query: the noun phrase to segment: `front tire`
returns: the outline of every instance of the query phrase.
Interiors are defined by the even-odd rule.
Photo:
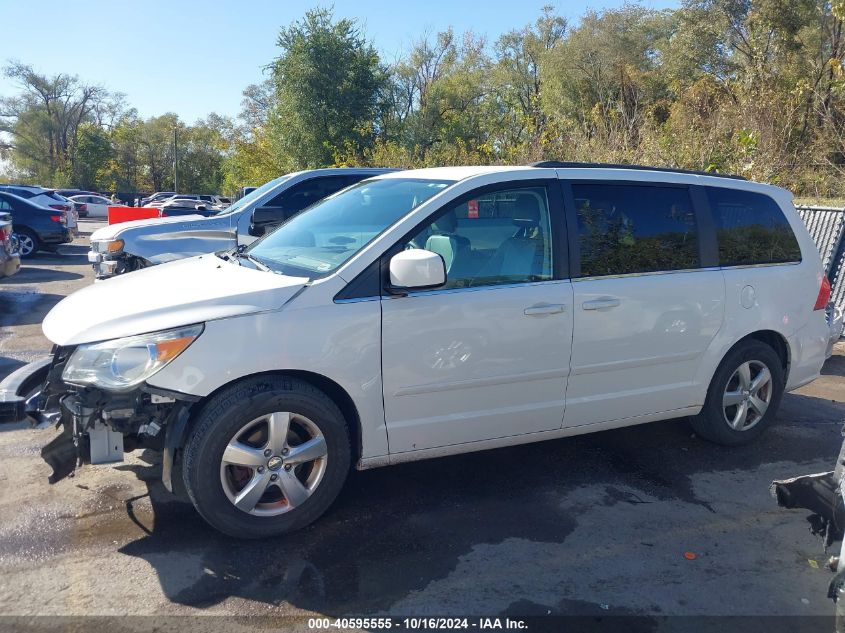
[[[244,380],[215,395],[199,414],[184,450],[183,479],[192,503],[207,522],[223,533],[240,538],[260,538],[287,533],[304,527],[322,515],[339,494],[350,468],[351,454],[348,426],[341,412],[330,398],[307,382],[289,377],[267,376]]]
[[[784,391],[785,377],[780,357],[770,346],[755,340],[747,340],[739,343],[725,357],[715,373],[710,385],[702,412],[690,419],[694,430],[702,437],[715,443],[727,446],[745,445],[760,436],[767,427],[771,425],[776,414]]]

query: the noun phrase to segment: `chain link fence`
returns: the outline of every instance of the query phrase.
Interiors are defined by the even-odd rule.
[[[832,285],[832,294],[831,299],[839,306],[845,308],[845,208],[800,205],[796,207],[816,244],[822,258],[826,273]]]

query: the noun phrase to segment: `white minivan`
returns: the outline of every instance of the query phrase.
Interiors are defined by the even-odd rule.
[[[64,429],[43,451],[58,480],[83,462],[116,462],[131,448],[161,449],[165,486],[184,486],[198,512],[215,528],[238,537],[261,537],[296,530],[321,516],[338,494],[349,471],[689,416],[697,433],[722,445],[750,442],[772,423],[783,393],[815,379],[841,326],[827,310],[830,290],[818,253],[785,190],[732,177],[657,169],[548,162],[524,167],[453,167],[389,173],[365,180],[320,202],[244,249],[208,254],[147,269],[82,289],[60,302],[45,319],[42,329],[55,346],[52,356],[16,372],[0,385],[0,415]]]

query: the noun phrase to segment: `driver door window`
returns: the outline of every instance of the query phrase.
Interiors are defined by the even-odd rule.
[[[508,189],[483,194],[449,207],[407,242],[406,249],[422,248],[441,255],[446,266],[447,280],[443,288],[464,288],[551,280],[553,276],[551,230],[547,190],[543,185]]]

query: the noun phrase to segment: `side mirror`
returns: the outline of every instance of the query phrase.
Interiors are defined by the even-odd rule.
[[[436,288],[446,283],[446,274],[445,263],[441,255],[422,249],[412,249],[399,252],[391,258],[389,264],[390,285],[387,289],[393,294],[405,294],[410,291]]]
[[[258,207],[253,211],[249,231],[250,236],[261,237],[271,228],[276,225],[281,224],[284,220],[283,211],[277,207]]]
[[[207,210],[207,206],[204,204],[197,204],[196,206],[195,204],[195,209],[199,211],[205,211]]]

